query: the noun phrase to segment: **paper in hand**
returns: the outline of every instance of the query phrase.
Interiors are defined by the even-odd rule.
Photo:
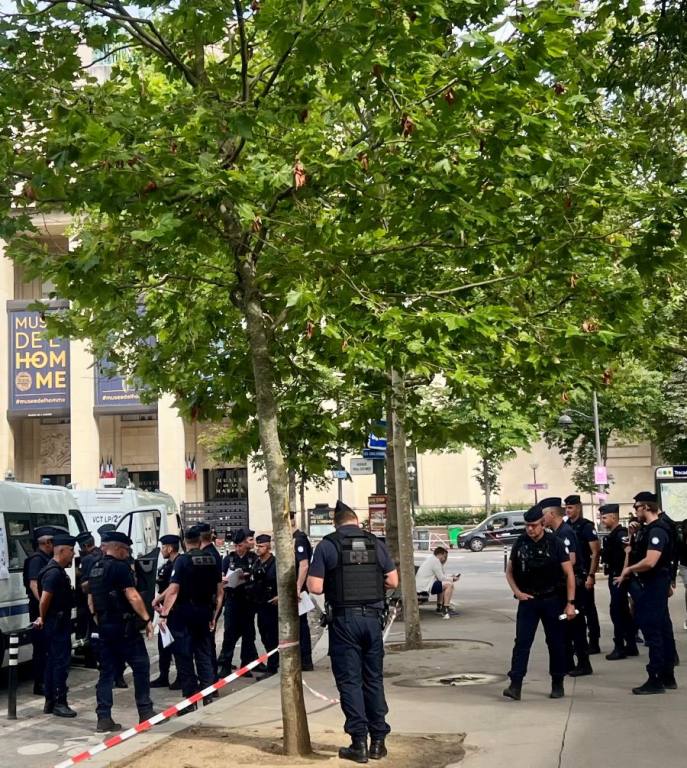
[[[299,616],[311,611],[315,609],[315,605],[309,593],[305,592],[301,592],[298,606],[298,610]]]
[[[160,636],[162,640],[162,644],[163,648],[168,648],[174,641],[174,637],[169,629],[165,624],[161,624],[159,627]]]

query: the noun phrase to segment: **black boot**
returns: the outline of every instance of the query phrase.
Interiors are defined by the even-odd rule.
[[[588,647],[588,651],[589,655],[597,655],[601,653],[599,644],[599,640],[589,643]]]
[[[352,742],[349,747],[339,748],[339,759],[349,760],[358,763],[368,763],[368,756],[367,737],[352,737]]]
[[[637,646],[636,642],[626,643],[625,652],[626,657],[635,657],[639,655],[639,650]]]
[[[552,678],[552,685],[551,689],[550,698],[555,699],[563,698],[565,695],[563,680],[563,677],[557,676]]]
[[[169,684],[169,689],[173,691],[180,691],[181,689],[181,684],[178,677],[177,678],[174,682],[173,682]]]
[[[649,675],[649,677],[643,685],[632,689],[633,694],[638,695],[660,694],[665,693],[665,688],[660,678],[654,675]]]
[[[674,670],[670,669],[665,671],[661,677],[663,684],[664,688],[668,690],[676,690],[678,687],[676,679],[675,680]]]
[[[155,711],[152,706],[138,711],[139,718],[139,722],[143,722],[150,719],[155,715]]]
[[[46,714],[52,714],[55,706],[55,702],[54,699],[50,699],[46,698],[44,705],[43,712]]]
[[[314,666],[312,660],[313,659],[306,659],[302,661],[301,668],[303,672],[310,671],[314,671]]]
[[[33,691],[34,695],[40,696],[44,696],[45,694],[45,688],[43,683],[39,682],[35,682],[33,687]]]
[[[120,731],[122,728],[121,724],[116,723],[111,717],[106,717],[104,718],[98,717],[96,729],[97,733],[107,733],[111,732]]]
[[[593,674],[593,670],[590,663],[588,659],[580,661],[577,667],[576,667],[567,674],[572,677],[576,677],[585,676]]]
[[[605,658],[608,660],[618,660],[627,658],[627,655],[622,647],[615,646],[612,652],[606,655]]]
[[[195,702],[190,705],[182,710],[178,712],[177,717],[181,717],[189,714],[192,712],[197,711],[197,702],[196,704]]]
[[[63,718],[73,718],[77,716],[76,712],[68,706],[66,699],[55,702],[52,713],[55,716]]]
[[[150,688],[160,688],[169,687],[169,681],[168,677],[160,676],[150,682]]]
[[[370,743],[369,752],[369,758],[375,760],[381,759],[387,756],[387,750],[385,746],[385,742],[384,738],[379,739],[377,738],[372,738]]]
[[[521,693],[522,683],[511,680],[510,686],[503,690],[503,696],[511,699],[517,701],[521,701]]]

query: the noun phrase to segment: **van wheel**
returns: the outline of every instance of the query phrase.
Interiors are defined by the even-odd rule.
[[[484,543],[482,539],[478,538],[473,538],[470,542],[469,546],[471,551],[476,552],[481,552],[484,548]]]

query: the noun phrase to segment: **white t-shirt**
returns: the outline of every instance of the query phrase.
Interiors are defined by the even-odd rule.
[[[435,581],[441,581],[445,580],[444,567],[438,557],[432,554],[425,559],[420,566],[416,574],[416,592],[430,592],[432,586]]]

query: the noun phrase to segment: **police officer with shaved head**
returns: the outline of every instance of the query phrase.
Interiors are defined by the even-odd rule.
[[[516,626],[516,635],[509,674],[511,684],[502,692],[505,697],[520,701],[522,685],[527,671],[530,652],[539,622],[543,623],[549,654],[549,670],[552,681],[550,697],[556,699],[564,696],[563,682],[566,671],[565,629],[561,617],[571,621],[575,619],[575,579],[570,557],[562,541],[552,533],[545,530],[544,517],[541,507],[537,504],[524,514],[526,530],[513,545],[506,571],[506,579],[518,604]]]
[[[279,638],[278,617],[278,601],[276,559],[272,553],[271,538],[270,534],[261,534],[256,537],[256,551],[257,557],[251,569],[251,580],[248,586],[249,596],[256,608],[257,625],[264,648],[268,651],[277,647]],[[279,668],[279,654],[274,654],[267,659],[267,670],[265,676],[270,676],[276,674]]]
[[[161,613],[166,592],[169,586],[174,565],[179,553],[181,543],[180,536],[169,534],[160,538],[160,552],[165,561],[163,565],[158,569],[156,584],[158,593],[152,603],[152,607]],[[161,632],[158,636],[159,668],[159,676],[151,682],[151,688],[163,688],[168,687],[173,690],[180,690],[180,681],[170,683],[169,674],[173,655],[171,645],[164,646]]]
[[[351,737],[351,746],[339,750],[339,758],[366,764],[369,759],[381,759],[387,755],[385,739],[390,730],[385,718],[388,711],[383,684],[383,630],[385,618],[385,590],[397,588],[398,574],[386,547],[378,538],[360,528],[356,514],[350,507],[338,500],[334,515],[335,532],[325,537],[314,551],[307,582],[309,591],[315,594],[325,594],[329,631],[329,656],[340,697],[341,707],[346,717],[345,730]],[[370,737],[369,749],[367,741],[368,733]]]

